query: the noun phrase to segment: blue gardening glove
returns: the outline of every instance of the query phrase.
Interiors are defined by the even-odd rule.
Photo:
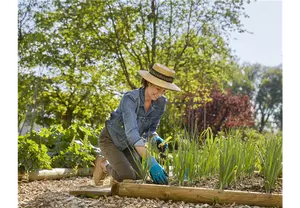
[[[155,184],[168,184],[167,175],[165,171],[162,167],[155,159],[153,156],[152,156],[147,159],[147,162],[150,168],[150,173],[151,177]]]
[[[152,144],[155,145],[155,143],[157,147],[160,152],[165,152],[166,150],[167,148],[168,150],[168,145],[166,142],[163,146],[163,143],[166,141],[157,135],[155,135],[152,139]]]

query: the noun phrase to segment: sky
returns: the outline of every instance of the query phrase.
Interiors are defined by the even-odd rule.
[[[259,63],[268,66],[277,66],[282,63],[282,2],[278,0],[259,0],[245,5],[245,11],[250,17],[241,19],[242,24],[244,24],[244,28],[254,34],[244,33],[240,34],[236,32],[229,34],[231,35],[230,42],[230,46],[235,52],[234,54],[240,58],[240,62]]]
[[[253,33],[253,34],[244,33],[240,34],[236,32],[231,33],[231,36],[229,44],[230,48],[235,51],[234,54],[239,57],[241,63],[243,62],[258,63],[267,66],[277,66],[280,64],[285,63],[286,47],[286,0],[258,0],[245,5],[245,11],[250,17],[241,19],[245,29]],[[21,0],[15,0],[16,5]]]

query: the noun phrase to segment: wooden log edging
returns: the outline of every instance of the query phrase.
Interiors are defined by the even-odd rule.
[[[51,170],[46,170],[32,171],[27,174],[29,175],[23,174],[18,173],[18,180],[22,180],[22,178],[25,178],[30,181],[37,180],[43,180],[60,179],[65,177],[78,176],[92,176],[93,172],[93,168],[80,168],[76,170],[69,168],[54,168]]]
[[[153,199],[157,198],[162,200],[166,200],[183,201],[197,203],[210,203],[229,204],[233,203],[240,204],[256,206],[271,206],[282,207],[282,194],[270,194],[254,192],[235,191],[227,190],[222,190],[203,188],[174,186],[162,185],[146,184],[124,183],[123,182],[115,185],[117,187],[112,187],[112,195],[126,196],[130,197],[153,198]]]

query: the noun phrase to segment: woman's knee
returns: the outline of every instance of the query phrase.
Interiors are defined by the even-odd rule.
[[[118,173],[118,179],[115,179],[120,182],[121,182],[126,179],[133,180],[137,180],[137,177],[135,171],[131,168],[125,171],[124,170]]]

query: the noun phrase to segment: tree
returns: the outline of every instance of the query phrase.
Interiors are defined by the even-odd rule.
[[[39,91],[43,100],[41,107],[45,110],[39,119],[47,120],[48,126],[52,123],[62,123],[67,127],[77,120],[94,123],[96,125],[104,121],[110,111],[116,107],[115,97],[116,93],[136,88],[139,84],[137,70],[150,68],[154,62],[160,62],[176,70],[176,83],[186,92],[196,93],[200,88],[211,89],[213,84],[224,82],[232,71],[233,62],[228,45],[224,37],[228,31],[233,30],[244,32],[239,18],[243,15],[243,1],[208,1],[174,0],[158,2],[154,0],[150,1],[124,1],[120,0],[98,1],[63,1],[55,0],[34,4],[40,9],[34,10],[33,23],[28,25],[33,27],[19,39],[19,67],[27,71],[31,71],[38,66],[46,69],[42,77],[46,85]],[[171,94],[169,100],[184,102]]]
[[[260,132],[262,132],[267,124],[270,120],[272,116],[273,118],[274,119],[278,118],[277,123],[282,129],[282,73],[281,69],[275,68],[269,68],[267,72],[262,76],[262,80],[260,84],[258,93],[256,99],[257,112],[259,116],[260,120],[258,127]]]
[[[207,128],[205,127],[211,127],[214,134],[217,134],[219,131],[231,128],[242,127],[250,127],[254,125],[254,120],[253,113],[251,109],[251,105],[249,97],[246,95],[234,95],[228,90],[224,93],[214,87],[210,94],[211,101],[205,105],[201,104],[195,105],[193,97],[190,97],[189,107],[186,110],[184,121],[186,127],[189,132],[193,132],[196,130],[201,132]],[[207,115],[207,120],[203,120],[205,112]]]
[[[282,127],[282,72],[281,65],[274,67],[270,67],[264,66],[260,64],[245,64],[236,70],[231,79],[232,86],[228,85],[229,88],[232,89],[233,94],[238,95],[248,95],[252,102],[253,108],[256,124],[257,129],[261,132],[265,129],[266,125],[272,124],[270,122],[274,122],[281,131]]]

